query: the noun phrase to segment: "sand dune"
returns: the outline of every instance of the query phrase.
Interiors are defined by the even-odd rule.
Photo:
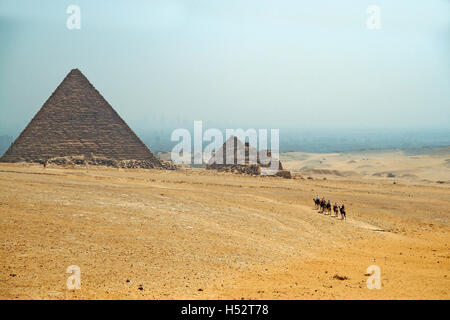
[[[6,299],[33,299],[186,298],[276,299],[391,298],[448,298],[450,259],[449,239],[450,191],[448,184],[394,184],[385,178],[371,178],[363,181],[347,180],[343,177],[325,180],[284,179],[275,177],[255,177],[193,169],[174,171],[80,167],[66,168],[51,166],[0,164],[0,297]],[[316,213],[312,206],[312,196],[323,195],[348,206],[348,221],[343,221]],[[367,266],[377,264],[382,269],[382,290],[370,290],[365,286]],[[82,290],[69,291],[66,287],[66,267],[78,264],[82,273]]]

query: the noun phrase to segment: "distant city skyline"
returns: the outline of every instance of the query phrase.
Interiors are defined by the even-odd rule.
[[[441,0],[419,1],[286,1],[205,1],[85,1],[57,1],[3,0],[0,4],[0,135],[15,136],[20,133],[72,68],[79,68],[113,107],[135,131],[143,135],[180,126],[187,126],[195,120],[203,120],[207,126],[220,127],[314,129],[325,127],[353,129],[450,129],[450,44],[449,2]],[[71,31],[65,26],[69,15],[65,10],[71,5],[78,5],[81,11],[81,29]],[[366,27],[367,9],[371,4],[380,7],[381,29],[371,30]]]

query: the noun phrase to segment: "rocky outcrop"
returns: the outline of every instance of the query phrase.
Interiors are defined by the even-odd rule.
[[[244,174],[253,175],[260,175],[261,173],[261,167],[259,164],[245,165],[239,165],[235,164],[229,165],[212,164],[205,167],[210,170],[214,169],[221,172],[227,172]]]
[[[45,160],[41,159],[35,162],[43,164],[54,165],[89,165],[104,166],[118,168],[135,168],[156,169],[160,169],[173,170],[178,169],[176,165],[169,161],[160,161],[160,165],[157,166],[152,162],[145,160],[138,160],[134,159],[124,160],[118,160],[101,157],[91,156],[92,157],[78,156],[68,156],[64,157],[57,157]]]

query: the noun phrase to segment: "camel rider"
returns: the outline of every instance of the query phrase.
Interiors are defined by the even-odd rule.
[[[320,199],[319,195],[316,195],[316,198],[315,198],[318,203],[320,200]]]
[[[340,209],[341,216],[341,220],[345,219],[346,221],[346,214],[344,205],[342,205]]]

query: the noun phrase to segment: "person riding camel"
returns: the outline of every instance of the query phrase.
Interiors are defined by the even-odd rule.
[[[326,203],[326,200],[324,196],[320,202],[320,207],[322,209],[318,212],[323,213],[325,212]]]
[[[346,219],[346,214],[344,204],[343,204],[340,209],[341,216],[341,220]]]
[[[320,206],[320,198],[317,194],[316,196],[313,200],[315,204],[315,209],[316,209],[318,210]]]
[[[332,215],[331,214],[331,202],[329,199],[326,205],[326,207],[328,214]]]
[[[336,218],[338,215],[338,211],[339,207],[336,201],[335,204],[333,206],[333,210],[335,214]]]

